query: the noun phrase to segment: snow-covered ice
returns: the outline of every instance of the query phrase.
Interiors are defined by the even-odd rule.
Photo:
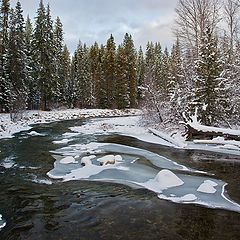
[[[218,184],[210,180],[205,180],[204,183],[201,184],[197,190],[199,192],[211,194],[215,193],[217,190],[215,188]]]
[[[67,156],[69,157],[66,157],[61,160],[60,161],[61,164],[67,164],[74,163],[78,163],[74,160],[76,159],[71,156]]]
[[[48,112],[40,111],[26,111],[23,117],[20,121],[14,122],[11,121],[10,114],[0,114],[0,138],[11,138],[16,133],[29,130],[32,128],[31,125],[43,123],[48,123],[58,121],[68,120],[75,119],[84,119],[92,117],[93,118],[100,117],[121,116],[140,115],[142,111],[135,109],[121,110],[113,109],[115,110],[105,109],[70,109],[66,110],[56,110]]]
[[[169,170],[165,169],[159,172],[154,179],[151,179],[141,185],[148,189],[157,193],[161,193],[162,191],[166,189],[180,186],[184,184],[184,182],[175,174]]]
[[[173,161],[165,158],[155,153],[142,149],[117,144],[107,143],[99,143],[93,142],[86,144],[76,144],[61,148],[53,152],[58,155],[54,164],[54,168],[46,174],[51,178],[56,179],[61,179],[63,182],[68,181],[83,180],[109,182],[124,184],[136,188],[144,188],[156,193],[159,198],[179,203],[192,204],[197,204],[212,208],[220,208],[240,212],[240,206],[225,196],[225,189],[226,183],[220,180],[215,179],[206,174],[200,173],[196,170],[177,164]],[[71,156],[75,160],[74,156],[78,156],[78,164],[61,164],[61,160],[67,156]],[[158,171],[154,168],[140,162],[141,157],[148,161],[156,167],[162,169]],[[192,175],[193,172],[200,174],[200,176]],[[94,153],[94,155],[86,155],[90,152]],[[111,163],[106,165],[110,161]]]

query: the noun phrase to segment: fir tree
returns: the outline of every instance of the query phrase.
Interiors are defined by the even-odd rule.
[[[102,107],[105,108],[113,108],[114,106],[114,89],[115,81],[116,75],[115,77],[116,63],[116,45],[114,41],[114,37],[111,35],[109,39],[108,38],[107,43],[105,51],[103,66],[105,79],[103,84],[103,88],[105,88],[105,91],[102,91],[103,96],[102,97]]]
[[[33,43],[32,45],[33,39],[33,29],[31,21],[28,15],[25,26],[24,38],[25,36],[25,50],[27,61],[26,66],[27,64],[27,76],[26,83],[28,91],[28,95],[27,100],[28,109],[38,109],[39,98],[38,100],[39,95],[37,83],[34,79],[34,69],[33,50]]]
[[[116,61],[116,80],[115,95],[115,99],[117,108],[122,109],[124,109],[130,106],[130,102],[129,85],[129,79],[128,74],[129,76],[128,69],[129,65],[128,60],[125,49],[124,47],[120,45],[117,50]]]
[[[198,112],[199,116],[203,123],[209,125],[214,124],[224,116],[224,109],[226,106],[224,88],[221,83],[220,75],[222,71],[221,67],[221,63],[219,59],[219,52],[217,48],[217,43],[215,38],[214,38],[210,28],[208,28],[202,40],[202,43],[200,49],[200,58],[197,62],[196,68],[197,70],[196,88],[194,105],[198,108]]]
[[[141,45],[138,52],[137,63],[137,77],[138,93],[138,102],[141,98],[142,100],[142,90],[144,83],[145,67],[145,61],[142,48]]]
[[[27,101],[27,94],[26,81],[28,76],[27,71],[27,59],[25,51],[24,25],[24,19],[22,13],[22,9],[19,0],[16,5],[15,11],[12,11],[10,21],[9,47],[7,55],[7,66],[8,80],[11,84],[13,89],[11,99],[11,109],[14,113],[18,113],[21,109],[22,110],[26,109]]]
[[[70,54],[66,45],[65,44],[61,57],[61,68],[59,69],[60,81],[62,85],[61,86],[61,93],[62,99],[61,97],[62,104],[67,104],[67,105],[70,109],[72,106],[72,95],[73,91],[72,89],[73,85],[71,77],[71,63]]]
[[[65,73],[64,75],[65,64],[62,60],[63,50],[63,27],[61,21],[59,17],[57,17],[54,27],[54,33],[53,38],[54,36],[53,43],[55,52],[54,54],[55,68],[53,71],[55,70],[55,77],[53,87],[54,85],[54,96],[55,100],[59,105],[59,103],[63,104],[66,101],[64,91],[65,93],[65,78],[64,80]]]
[[[126,33],[124,38],[123,45],[124,50],[127,62],[126,77],[128,84],[128,91],[130,103],[130,107],[134,108],[137,104],[137,56],[136,52],[132,38],[132,36]]]
[[[9,38],[8,33],[10,5],[10,0],[2,0],[0,12],[0,112],[7,112],[9,111],[10,103],[11,89],[11,85],[8,80],[7,82],[6,67],[6,58],[8,47],[8,40]]]

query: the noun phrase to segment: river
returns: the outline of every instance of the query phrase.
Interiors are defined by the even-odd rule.
[[[156,193],[145,188],[139,188],[126,184],[120,184],[121,179],[116,182],[102,181],[97,179],[69,181],[64,182],[60,179],[52,179],[47,176],[48,172],[53,170],[55,161],[54,154],[62,154],[63,147],[52,143],[61,138],[63,134],[69,131],[69,127],[78,126],[85,123],[79,120],[74,120],[37,125],[32,130],[43,135],[35,136],[29,135],[29,131],[16,134],[14,138],[0,140],[0,213],[6,225],[0,232],[0,240],[65,240],[138,239],[166,239],[181,240],[192,239],[196,240],[217,239],[240,239],[240,211],[226,207],[226,209],[208,207],[197,204],[181,204],[159,198]],[[226,197],[235,203],[240,204],[240,182],[239,178],[240,166],[239,157],[222,154],[189,150],[179,150],[161,145],[144,142],[131,137],[116,135],[81,135],[74,137],[74,141],[65,145],[90,143],[94,141],[100,143],[111,143],[117,154],[132,150],[139,151],[138,166],[140,173],[156,174],[162,168],[155,165],[145,157],[150,152],[171,160],[190,169],[194,169],[207,173],[195,172],[187,173],[189,179],[197,179],[206,176],[228,184],[225,190]],[[134,157],[132,153],[128,153],[125,158],[130,161]],[[175,168],[176,173],[186,178],[184,173]],[[125,176],[130,179],[130,172]]]

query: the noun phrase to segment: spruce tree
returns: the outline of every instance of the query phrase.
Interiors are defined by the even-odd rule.
[[[115,74],[116,68],[116,45],[114,41],[114,37],[111,35],[109,39],[107,41],[104,58],[103,68],[104,70],[104,75],[105,79],[103,84],[105,85],[102,87],[106,89],[102,93],[102,107],[105,108],[113,108],[115,104],[114,101],[114,87],[116,78]]]
[[[65,44],[61,57],[61,68],[59,69],[60,81],[62,85],[61,86],[61,101],[65,101],[61,103],[63,104],[67,104],[67,105],[70,109],[72,106],[72,88],[71,71],[71,63],[70,54],[66,45]]]
[[[63,27],[61,21],[59,17],[57,17],[54,27],[54,32],[53,38],[54,36],[53,43],[55,52],[54,53],[54,62],[55,68],[53,71],[55,70],[55,75],[53,87],[55,88],[54,91],[54,98],[58,105],[60,105],[64,104],[66,100],[65,97],[64,90],[65,92],[65,82],[64,75],[65,75],[63,71],[65,68],[65,62],[64,64],[62,60],[63,48]]]
[[[145,61],[142,48],[141,45],[138,52],[137,61],[137,77],[138,93],[138,102],[141,98],[142,100],[142,90],[144,83],[145,67]]]
[[[34,69],[33,50],[33,29],[31,21],[28,15],[25,26],[24,38],[25,36],[25,50],[27,61],[27,77],[26,82],[28,93],[27,99],[27,103],[28,109],[38,109],[39,98],[38,100],[39,95],[37,83],[34,78]]]
[[[27,59],[25,51],[25,47],[24,24],[24,19],[22,14],[22,10],[20,2],[18,0],[15,10],[11,12],[10,23],[9,46],[7,54],[7,65],[8,81],[11,83],[13,90],[11,98],[11,109],[14,113],[18,113],[21,109],[22,110],[26,109],[27,103],[27,92],[26,81],[28,76],[27,71]]]
[[[136,107],[137,103],[137,56],[136,52],[132,38],[132,36],[127,33],[126,33],[124,38],[123,45],[124,50],[127,62],[126,77],[128,84],[128,91],[130,103],[130,107],[132,108]]]
[[[203,37],[200,49],[200,58],[197,62],[196,68],[197,72],[196,84],[195,99],[194,105],[198,108],[198,114],[203,124],[209,125],[214,124],[224,116],[224,108],[227,108],[225,99],[224,87],[221,83],[220,75],[222,71],[218,48],[217,47],[217,43],[210,28],[208,28],[205,33]]]
[[[130,102],[129,85],[129,67],[128,58],[126,53],[126,49],[121,45],[120,45],[117,50],[116,61],[116,80],[115,93],[115,97],[116,107],[120,109],[124,109],[130,106]]]
[[[9,37],[8,33],[9,27],[9,20],[10,4],[10,0],[2,0],[1,4],[0,15],[0,112],[7,112],[9,111],[10,103],[11,89],[11,85],[7,79],[6,70],[6,58],[8,47],[8,41]]]

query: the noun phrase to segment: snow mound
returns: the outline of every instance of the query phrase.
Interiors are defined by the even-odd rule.
[[[196,201],[197,199],[196,195],[192,194],[187,194],[181,197],[172,196],[168,197],[162,194],[161,194],[157,196],[161,199],[167,200],[178,203],[188,203]]]
[[[97,156],[93,155],[89,155],[91,156],[86,156],[81,159],[81,164],[85,166],[92,165],[92,159],[93,159]]]
[[[78,163],[74,160],[76,159],[71,156],[67,156],[69,157],[66,157],[61,160],[60,161],[61,164],[67,164],[74,163]]]
[[[204,183],[203,183],[198,187],[197,191],[200,192],[204,193],[213,194],[217,191],[214,187],[216,187],[218,184],[210,180],[205,180]]]
[[[154,180],[158,183],[162,190],[166,189],[183,185],[184,183],[179,177],[169,170],[161,170],[157,175]]]
[[[103,157],[102,157],[96,160],[101,163],[99,164],[102,165],[115,164],[115,156],[113,155],[107,155]]]

